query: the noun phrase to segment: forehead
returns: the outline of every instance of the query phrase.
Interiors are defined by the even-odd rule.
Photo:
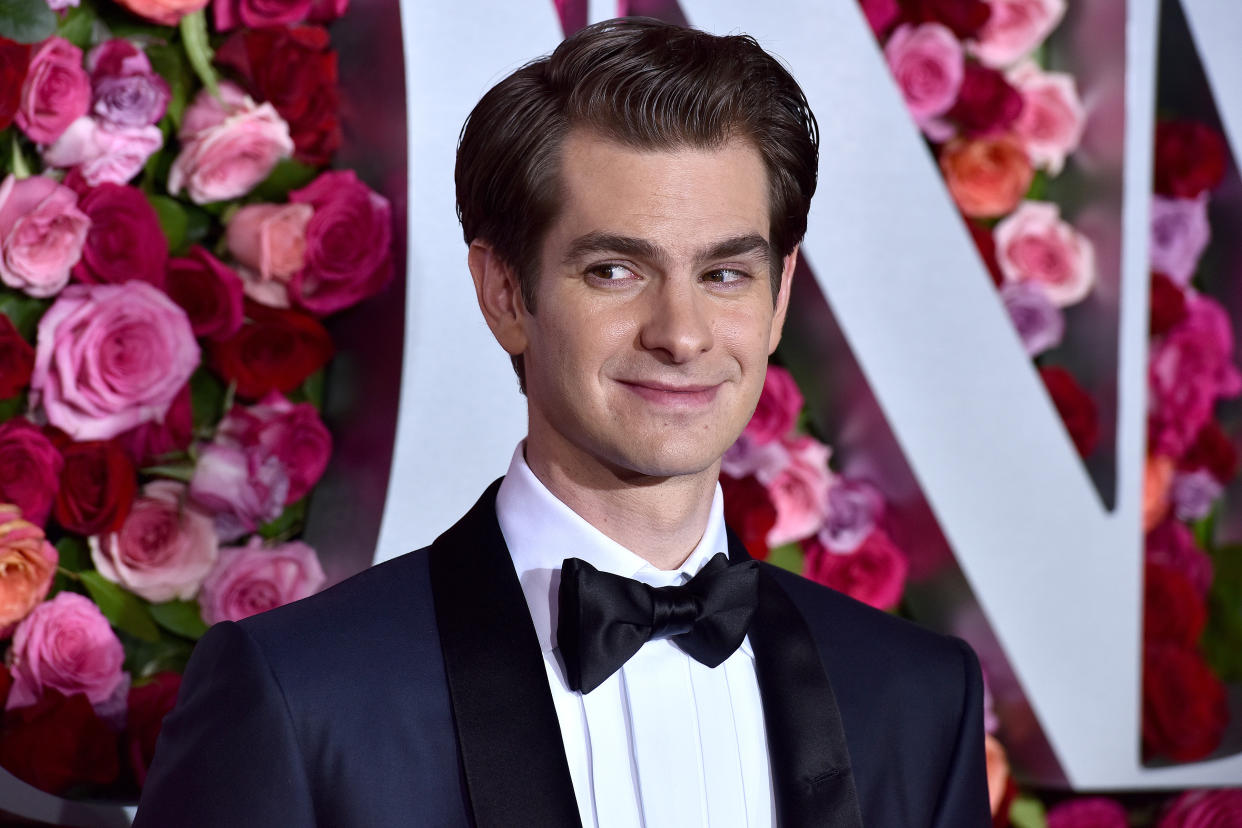
[[[565,139],[561,159],[561,207],[545,241],[547,245],[563,245],[586,233],[606,232],[647,239],[669,250],[697,248],[720,238],[755,233],[769,239],[767,174],[760,155],[750,142],[736,138],[716,148],[635,149],[586,130],[573,130]]]

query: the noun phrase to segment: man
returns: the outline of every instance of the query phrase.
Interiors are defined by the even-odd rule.
[[[652,21],[615,21],[588,28],[488,91],[471,116],[458,147],[458,203],[480,308],[497,341],[512,357],[528,400],[529,430],[503,479],[432,546],[374,568],[311,599],[207,633],[188,668],[177,709],[166,721],[138,815],[137,825],[824,826],[988,826],[978,665],[968,648],[752,560],[724,527],[717,479],[721,457],[752,415],[780,332],[818,165],[814,120],[794,79],[748,37],[721,38]]]

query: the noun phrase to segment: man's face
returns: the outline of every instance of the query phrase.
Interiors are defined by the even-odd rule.
[[[527,452],[573,473],[606,470],[622,479],[716,473],[718,461],[749,420],[761,392],[768,356],[779,342],[794,257],[786,258],[780,294],[775,302],[771,292],[767,173],[753,146],[740,140],[715,150],[636,151],[582,130],[567,136],[562,157],[563,198],[560,213],[544,239],[535,288],[536,312],[520,314],[530,422]]]

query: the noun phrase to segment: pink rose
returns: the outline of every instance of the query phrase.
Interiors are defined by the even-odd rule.
[[[872,533],[882,519],[885,507],[884,497],[878,489],[867,481],[838,477],[829,490],[827,500],[827,514],[823,527],[818,534],[819,541],[831,551],[844,554],[854,552]]]
[[[49,421],[76,440],[108,439],[145,422],[161,420],[199,362],[199,350],[185,313],[160,291],[144,281],[132,281],[117,285],[74,285],[66,288],[38,323],[36,361],[31,383],[33,404],[42,405]]]
[[[1062,802],[1048,811],[1047,828],[1127,828],[1128,822],[1124,808],[1117,801],[1104,797],[1084,797]]]
[[[846,554],[832,552],[815,538],[805,542],[804,575],[810,579],[830,587],[879,609],[890,609],[900,601],[909,567],[908,560],[881,529],[876,529],[854,552]]]
[[[46,539],[42,528],[21,518],[21,510],[12,504],[0,503],[0,639],[8,637],[13,631],[15,624],[27,616],[46,596],[50,588],[59,561],[57,551]]]
[[[1166,519],[1154,527],[1147,535],[1145,541],[1145,561],[1149,564],[1157,565],[1184,576],[1200,599],[1206,599],[1213,579],[1213,566],[1211,558],[1195,543],[1193,533],[1186,525],[1175,519]]]
[[[325,315],[341,310],[377,293],[389,282],[393,274],[391,246],[392,218],[389,202],[359,181],[352,170],[322,172],[311,184],[290,194],[290,203],[310,204],[314,212],[306,227],[306,264],[294,277],[289,287],[290,297],[296,305],[318,315]]]
[[[206,445],[201,449],[190,487],[190,497],[213,517],[217,534],[222,541],[232,541],[279,516],[286,502],[290,483],[288,475],[280,459],[260,449],[247,450],[230,443],[217,441]]]
[[[744,430],[745,434],[755,443],[761,445],[780,439],[792,430],[802,409],[804,402],[801,392],[789,372],[781,366],[768,366],[760,398],[755,411]]]
[[[82,51],[60,36],[53,36],[41,44],[32,56],[21,92],[20,104],[15,116],[15,122],[35,143],[46,144],[55,141],[73,121],[87,112],[90,103],[91,91],[89,78],[82,66]]]
[[[287,286],[294,275],[304,267],[306,259],[306,228],[315,210],[308,204],[255,204],[243,207],[229,220],[227,231],[227,241],[230,252],[242,267],[240,273],[245,293],[253,300],[272,307],[287,308],[290,304]]]
[[[830,448],[807,435],[773,444],[782,447],[784,454],[783,463],[778,467],[762,469],[756,472],[757,479],[766,487],[777,513],[777,520],[766,539],[770,548],[802,539],[814,534],[820,529],[826,516],[828,491],[833,479],[828,468]]]
[[[992,12],[975,40],[967,44],[971,51],[986,66],[1002,68],[1015,63],[1038,47],[1059,23],[1065,13],[1066,5],[1065,0],[988,0]]]
[[[117,38],[99,44],[88,54],[86,65],[90,72],[93,91],[92,113],[113,127],[132,128],[154,125],[164,116],[170,97],[170,91],[167,82],[153,70],[145,53],[126,40]]]
[[[83,693],[97,710],[114,706],[118,695],[122,710],[128,688],[128,676],[122,669],[124,654],[123,647],[98,607],[85,596],[70,592],[60,592],[51,600],[38,605],[17,627],[7,661],[14,682],[5,706],[7,710],[36,703],[48,688],[66,694]]]
[[[884,48],[886,58],[909,110],[918,123],[923,124],[946,112],[953,104],[961,87],[964,73],[963,48],[950,29],[940,23],[925,23],[917,26],[907,24],[897,27]]]
[[[1091,291],[1096,279],[1094,248],[1089,240],[1060,218],[1058,205],[1046,202],[1024,201],[1015,212],[998,223],[994,231],[998,264],[1006,282],[1028,281],[1039,285],[1054,304],[1063,307],[1079,302]]]
[[[270,103],[257,104],[237,86],[229,82],[220,82],[220,98],[203,89],[185,112],[179,135],[182,147],[169,172],[168,187],[170,193],[176,195],[184,188],[195,203],[202,204],[236,198],[247,194],[269,174],[280,159],[289,157],[293,149],[288,127]]]
[[[1242,823],[1242,788],[1186,791],[1176,798],[1158,824],[1158,828],[1234,828]]]
[[[1207,208],[1207,192],[1191,199],[1166,198],[1155,194],[1151,205],[1150,270],[1163,273],[1179,286],[1187,287],[1198,265],[1199,260],[1211,237]]]
[[[1086,110],[1078,94],[1073,76],[1065,73],[1044,72],[1033,60],[1020,65],[1008,73],[1009,80],[1021,93],[1024,106],[1012,129],[1024,145],[1034,165],[1056,175],[1060,173],[1066,157],[1078,148],[1085,128]]]
[[[1149,406],[1149,439],[1154,451],[1179,459],[1194,441],[1199,431],[1211,418],[1214,404],[1218,399],[1232,397],[1242,391],[1242,376],[1232,362],[1233,334],[1228,315],[1217,302],[1192,290],[1186,290],[1186,317],[1152,346],[1148,366]]]
[[[214,0],[213,7],[215,25],[217,30],[222,32],[241,26],[256,28],[279,26],[300,22],[306,19],[311,9],[312,0]]]
[[[222,547],[218,563],[205,582],[199,599],[204,620],[210,625],[225,620],[236,621],[312,595],[324,585],[325,576],[314,550],[304,543],[296,541],[265,549],[258,538],[252,538],[246,547]]]
[[[331,437],[314,406],[309,403],[294,404],[278,392],[271,391],[254,406],[234,406],[221,422],[216,435],[217,441],[231,443],[250,451],[259,451],[276,457],[285,469],[290,482],[285,502],[291,503],[305,496],[323,474],[331,453]]]
[[[156,604],[175,599],[188,600],[194,597],[216,560],[218,546],[211,518],[186,501],[186,485],[171,480],[157,480],[146,485],[119,531],[89,538],[92,561],[103,577]]]
[[[57,491],[64,462],[59,451],[41,430],[23,418],[19,417],[0,424],[0,503],[15,504],[25,519],[41,527],[45,525]]]
[[[243,285],[237,273],[222,263],[201,246],[192,245],[187,256],[171,259],[168,264],[166,290],[171,298],[185,310],[195,335],[212,339],[225,339],[237,333],[244,320]]]
[[[115,127],[85,116],[74,121],[57,141],[43,151],[42,157],[46,165],[61,168],[77,167],[87,185],[94,187],[104,183],[125,184],[142,170],[150,156],[163,146],[163,136],[157,126]]]
[[[0,185],[0,282],[36,297],[49,297],[60,291],[68,281],[71,268],[80,258],[91,220],[77,207],[78,197],[72,190],[47,177],[34,176],[20,180],[9,174]]]

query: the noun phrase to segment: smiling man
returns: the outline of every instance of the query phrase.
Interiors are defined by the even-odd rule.
[[[980,675],[970,649],[751,559],[723,524],[719,463],[756,408],[769,356],[778,344],[816,175],[818,136],[803,94],[788,73],[749,37],[718,37],[653,21],[627,20],[591,26],[496,85],[478,104],[462,134],[457,167],[458,204],[480,309],[499,344],[512,358],[528,402],[529,426],[504,478],[432,546],[381,565],[307,601],[208,632],[191,660],[177,709],[165,724],[137,819],[139,825],[838,826],[971,828],[990,824],[984,774]]]

